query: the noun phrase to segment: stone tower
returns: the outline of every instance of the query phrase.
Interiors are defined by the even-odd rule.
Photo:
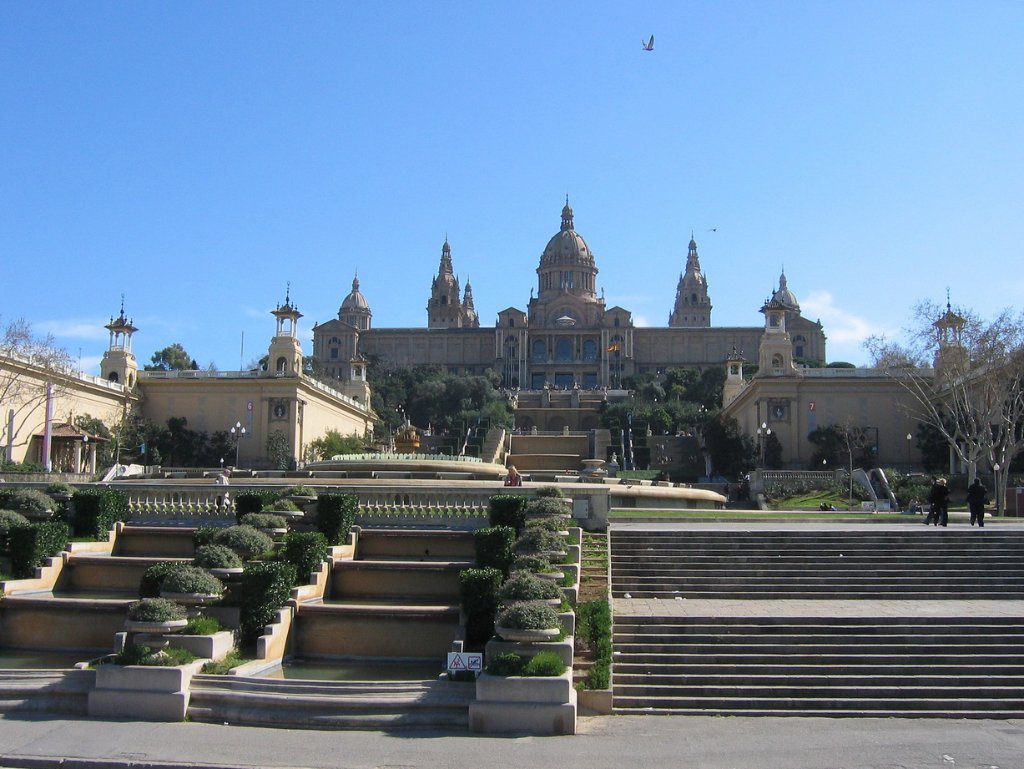
[[[290,301],[290,284],[286,291],[286,299],[284,305],[278,305],[272,313],[277,320],[276,332],[269,345],[267,374],[273,376],[300,376],[303,369],[303,355],[301,342],[297,335],[297,320],[303,316]]]
[[[134,389],[137,381],[138,363],[132,351],[131,342],[132,334],[138,330],[131,321],[126,318],[124,308],[124,301],[123,296],[119,315],[116,319],[111,318],[110,323],[105,326],[110,335],[108,349],[104,354],[100,366],[101,376],[108,381],[121,383],[128,389]]]
[[[443,244],[438,272],[432,282],[430,298],[427,305],[428,317],[428,328],[457,328],[474,327],[468,316],[467,309],[462,300],[460,284],[453,271],[450,246],[446,238]],[[468,290],[468,296],[472,301],[472,293]],[[471,312],[475,319],[475,309]],[[474,326],[479,326],[478,321]]]
[[[711,311],[712,307],[708,293],[707,282],[701,270],[696,242],[691,234],[685,271],[681,274],[678,282],[674,309],[670,315],[668,325],[673,327],[710,328]]]

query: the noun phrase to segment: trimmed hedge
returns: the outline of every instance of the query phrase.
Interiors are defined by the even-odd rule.
[[[338,494],[330,493],[319,495],[317,499],[317,528],[327,539],[329,545],[342,545],[347,543],[350,531],[355,522],[359,509],[357,496],[353,494]]]
[[[224,584],[217,578],[202,568],[191,564],[188,564],[181,568],[170,571],[164,578],[161,587],[161,592],[212,595],[223,595],[225,588]]]
[[[329,546],[326,538],[321,532],[292,532],[286,535],[281,550],[281,557],[287,562],[293,565],[296,571],[296,585],[307,584],[312,573],[320,568],[321,564],[328,559]]]
[[[29,526],[30,522],[23,514],[11,510],[0,509],[0,553],[9,553],[9,544],[8,535],[10,530],[14,528]]]
[[[215,535],[222,529],[211,527],[202,527],[195,530],[192,537],[194,547],[197,548],[208,545],[213,544]]]
[[[89,489],[76,492],[72,498],[73,511],[72,527],[75,537],[88,537],[102,540],[118,521],[127,521],[130,516],[127,495],[122,492],[110,489]]]
[[[240,522],[242,517],[246,514],[251,513],[258,513],[280,498],[280,492],[267,490],[251,490],[238,493],[235,496],[235,510],[236,520]]]
[[[209,544],[197,547],[193,561],[195,565],[205,569],[220,568],[241,568],[243,563],[240,557],[231,549],[223,545]]]
[[[243,572],[240,584],[241,595],[240,606],[240,634],[242,643],[247,646],[252,646],[263,633],[265,626],[271,623],[275,617],[276,611],[289,600],[296,577],[295,567],[291,563],[277,562],[256,562],[247,566]]]
[[[13,528],[8,531],[8,536],[12,573],[17,578],[31,578],[35,576],[35,569],[43,565],[46,559],[58,555],[67,545],[70,532],[68,525],[58,521],[47,521]]]
[[[505,526],[495,526],[478,529],[474,533],[474,540],[477,567],[492,567],[500,570],[506,576],[514,557],[513,547],[517,533],[513,527]]]
[[[503,580],[503,573],[498,569],[490,567],[463,569],[459,575],[461,601],[466,620],[466,644],[469,649],[482,649],[486,643],[494,635],[494,621],[497,610],[496,593]]]
[[[490,526],[510,526],[516,529],[517,533],[521,532],[525,523],[525,505],[528,497],[521,495],[500,494],[492,496],[488,499],[489,520]]]

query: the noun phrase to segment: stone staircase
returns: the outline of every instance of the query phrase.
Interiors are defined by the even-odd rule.
[[[319,729],[396,729],[437,728],[465,730],[468,725],[468,708],[475,695],[475,684],[440,681],[333,681],[277,680],[199,675],[192,679],[192,695],[188,712],[190,719],[196,721],[262,726]]]
[[[87,714],[88,694],[95,680],[95,671],[82,669],[55,670],[37,669],[20,670],[0,670],[0,713],[49,713],[82,716]]]
[[[616,713],[677,714],[1019,718],[1024,716],[1024,588],[1024,530],[923,530],[914,527],[891,530],[823,530],[774,531],[690,530],[658,531],[612,530],[612,590],[615,600],[613,707]]]
[[[654,598],[698,598],[769,599],[792,598],[849,599],[891,598],[896,599],[978,599],[1005,598],[1024,599],[1024,534],[971,529],[938,531],[931,527],[926,530],[863,532],[837,531],[612,531],[613,597]]]
[[[440,673],[459,631],[460,619],[458,572],[475,563],[474,542],[470,531],[363,529],[359,535],[355,560],[335,561],[325,601],[300,604],[294,620],[291,653],[295,659],[371,666],[429,663]],[[319,729],[468,728],[468,708],[475,695],[475,685],[436,680],[373,680],[317,681],[229,677],[200,675],[193,678],[189,717],[198,721]]]

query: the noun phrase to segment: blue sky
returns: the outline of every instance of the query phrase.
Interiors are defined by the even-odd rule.
[[[1021,248],[1024,241],[1024,3],[1016,2],[612,2],[0,3],[0,247],[4,322],[22,317],[51,334],[95,374],[122,294],[138,328],[133,347],[140,360],[177,341],[201,364],[232,370],[264,353],[275,328],[271,311],[290,282],[308,352],[312,324],[334,318],[356,271],[378,327],[424,326],[429,288],[447,234],[459,277],[470,281],[485,326],[506,306],[526,307],[543,247],[556,230],[566,193],[574,206],[576,226],[595,254],[607,303],[631,309],[638,325],[665,325],[692,230],[710,286],[714,326],[760,325],[759,309],[783,269],[806,314],[825,323],[830,360],[868,361],[859,341],[870,333],[900,334],[919,299],[945,300],[985,315],[1022,303]],[[654,52],[640,50],[649,34],[657,35]]]

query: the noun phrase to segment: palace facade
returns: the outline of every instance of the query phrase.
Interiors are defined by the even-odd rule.
[[[463,290],[454,271],[451,248],[445,240],[438,269],[429,290],[425,328],[374,328],[371,311],[357,279],[340,306],[337,318],[314,326],[314,355],[326,373],[344,381],[351,377],[352,367],[371,363],[392,368],[434,364],[454,374],[480,374],[489,369],[498,373],[504,387],[527,390],[620,388],[623,378],[635,374],[661,374],[670,368],[723,366],[732,350],[756,351],[766,330],[761,327],[712,327],[712,305],[708,284],[700,263],[697,244],[691,237],[666,327],[636,327],[630,310],[619,306],[607,307],[603,292],[598,293],[598,266],[594,255],[583,236],[575,230],[573,210],[567,201],[561,213],[561,226],[544,247],[537,268],[537,285],[524,309],[511,306],[497,313],[495,325],[482,327],[469,282]],[[791,357],[824,363],[826,338],[820,323],[804,319],[783,273],[775,295],[786,297]]]

